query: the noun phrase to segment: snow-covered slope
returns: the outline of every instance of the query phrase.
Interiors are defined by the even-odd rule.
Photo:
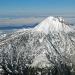
[[[64,20],[60,17],[54,18],[56,17],[49,17],[43,21],[38,25],[34,28],[30,29],[24,29],[13,33],[2,40],[1,39],[0,46],[0,62],[2,65],[4,61],[5,65],[6,63],[5,67],[8,64],[12,65],[16,64],[20,65],[20,68],[25,66],[26,65],[34,67],[38,67],[40,68],[47,67],[51,67],[55,65],[56,66],[57,64],[59,68],[60,64],[60,62],[70,64],[68,65],[72,64],[75,65],[75,59],[74,61],[75,57],[75,32],[67,25],[66,25]],[[12,67],[14,68],[13,65]],[[9,66],[8,68],[10,69]]]
[[[35,30],[43,32],[47,34],[50,32],[54,32],[52,31],[56,32],[65,31],[63,32],[68,32],[72,30],[69,26],[65,24],[64,19],[61,17],[56,17],[58,18],[54,17],[51,16],[47,18],[39,24],[39,25],[35,27]]]

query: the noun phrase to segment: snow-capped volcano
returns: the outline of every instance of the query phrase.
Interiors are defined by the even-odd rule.
[[[39,24],[37,25],[39,26],[35,27],[35,30],[44,32],[44,33],[48,34],[50,32],[54,32],[52,31],[56,32],[57,30],[57,32],[61,31],[68,32],[72,30],[66,23],[65,25],[65,22],[63,18],[61,17],[53,17],[51,16],[47,18]]]
[[[72,29],[66,24],[65,23],[64,19],[60,17],[54,18],[56,17],[48,17],[34,28],[28,29],[22,29],[13,33],[10,34],[0,39],[0,64],[5,66],[4,67],[7,69],[8,73],[10,70],[12,74],[13,72],[17,71],[18,73],[23,71],[24,70],[26,66],[41,68],[47,68],[47,67],[51,69],[55,66],[62,70],[61,68],[62,62],[63,64],[67,63],[70,66],[72,67],[73,66],[69,64],[73,64],[74,69],[75,67],[75,38],[75,32],[72,32]],[[18,70],[16,67],[19,67]],[[11,67],[8,66],[10,65]],[[26,75],[25,73],[24,75]],[[14,66],[15,65],[15,68]]]

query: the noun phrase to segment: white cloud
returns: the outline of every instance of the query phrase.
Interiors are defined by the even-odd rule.
[[[15,24],[13,25],[20,24],[27,24],[36,23],[40,22],[39,23],[45,18],[41,17],[30,17],[26,18],[16,18],[12,19],[8,18],[5,18],[1,19],[0,17],[0,25],[8,25]]]

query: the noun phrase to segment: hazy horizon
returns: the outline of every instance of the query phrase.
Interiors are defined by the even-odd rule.
[[[75,24],[75,9],[74,11],[75,7],[75,0],[0,0],[0,27],[3,27],[10,26],[8,27],[13,26],[22,26],[28,24],[34,24],[39,23],[44,19],[49,16],[59,16],[63,17],[67,21],[71,23]]]

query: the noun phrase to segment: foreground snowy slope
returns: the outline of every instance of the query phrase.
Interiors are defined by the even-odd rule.
[[[45,67],[51,68],[55,66],[59,67],[59,69],[62,69],[61,64],[66,64],[66,65],[71,67],[70,71],[71,70],[74,70],[75,66],[74,67],[75,63],[75,59],[74,61],[75,57],[75,34],[74,30],[69,27],[69,25],[66,25],[64,20],[60,17],[49,17],[43,21],[38,25],[34,28],[30,29],[25,30],[27,29],[20,30],[16,32],[12,33],[9,35],[8,35],[2,39],[0,41],[0,64],[5,66],[6,68],[9,72],[13,72],[12,69],[16,72],[17,69],[18,73],[20,69],[20,71],[22,70],[26,67],[23,66],[28,66],[42,68],[47,68]],[[12,66],[10,68],[8,65],[8,64]],[[15,68],[14,66],[15,64]],[[17,68],[18,66],[18,70]]]

